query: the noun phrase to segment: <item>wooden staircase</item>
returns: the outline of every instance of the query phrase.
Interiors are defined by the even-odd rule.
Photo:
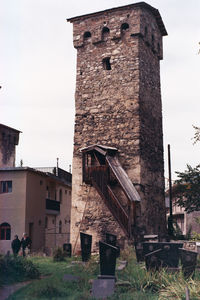
[[[128,238],[132,238],[132,229],[134,225],[135,221],[135,206],[136,202],[140,201],[140,197],[128,176],[122,167],[116,155],[118,150],[115,148],[107,147],[99,145],[92,145],[92,146],[82,149],[83,165],[83,181],[87,184],[93,185],[97,191],[112,214],[121,227]],[[116,187],[120,192],[116,193]]]

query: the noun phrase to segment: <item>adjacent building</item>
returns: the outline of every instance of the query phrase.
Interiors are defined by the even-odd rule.
[[[70,238],[70,222],[71,200],[71,185],[72,177],[71,173],[65,171],[57,167],[53,168],[44,168],[16,167],[13,166],[15,159],[15,146],[19,138],[19,131],[3,125],[1,129],[5,128],[7,133],[1,132],[1,138],[5,146],[7,143],[4,137],[10,135],[9,143],[12,153],[6,150],[8,149],[1,144],[0,151],[1,162],[0,167],[0,253],[4,253],[11,250],[11,241],[17,233],[20,239],[24,231],[29,235],[32,241],[32,251],[44,251],[49,255],[54,248],[69,242]]]

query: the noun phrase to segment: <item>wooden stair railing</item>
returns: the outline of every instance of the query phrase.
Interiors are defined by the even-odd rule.
[[[119,224],[120,226],[128,237],[130,236],[129,223],[129,217],[128,215],[122,206],[116,195],[114,193],[112,189],[108,184],[108,167],[106,166],[95,166],[90,170],[90,174],[92,182],[92,184],[96,189],[99,194],[104,201],[106,205]]]

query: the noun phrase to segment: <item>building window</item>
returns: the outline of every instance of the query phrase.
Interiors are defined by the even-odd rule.
[[[60,189],[59,192],[59,202],[62,203],[62,189]]]
[[[127,23],[123,23],[121,26],[121,31],[124,31],[128,29],[129,28],[129,24]]]
[[[1,181],[0,184],[0,193],[11,193],[12,191],[12,181]]]
[[[102,61],[104,70],[111,70],[110,57],[106,57],[108,58],[104,58]]]
[[[48,185],[46,188],[46,196],[49,200],[50,198],[50,193]]]
[[[41,220],[39,220],[38,223],[39,226],[41,226]]]
[[[41,179],[40,181],[40,185],[43,185],[43,181]]]
[[[83,39],[87,39],[91,37],[91,34],[88,30],[87,32],[85,32],[83,37],[85,38]]]
[[[69,195],[71,196],[71,191],[69,191]]]
[[[104,40],[104,42],[107,38],[110,32],[109,28],[107,27],[103,27],[102,32],[102,40]]]
[[[59,224],[59,233],[62,233],[62,221],[60,219]]]
[[[11,238],[11,226],[7,223],[2,223],[0,226],[0,240],[10,240]]]

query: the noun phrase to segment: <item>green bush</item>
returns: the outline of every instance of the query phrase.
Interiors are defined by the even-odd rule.
[[[40,277],[40,273],[39,271],[33,263],[29,260],[22,257],[5,256],[1,256],[0,259],[0,282],[1,284],[19,281],[22,281],[28,279],[35,279]]]
[[[65,255],[62,249],[58,247],[58,248],[55,249],[53,253],[53,261],[58,262],[64,261],[65,259]]]

